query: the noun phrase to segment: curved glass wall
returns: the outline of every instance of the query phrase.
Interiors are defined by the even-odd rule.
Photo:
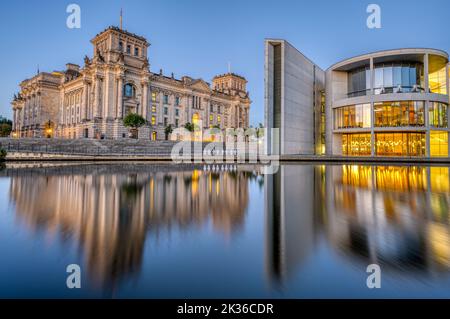
[[[425,156],[425,132],[415,132],[411,133],[401,132],[397,132],[393,133],[389,132],[390,133],[375,133],[375,154],[381,156]]]
[[[383,63],[381,64],[376,64],[374,68],[375,75],[374,84],[374,94],[398,93],[419,92],[423,92],[424,81],[423,72],[423,63]]]
[[[430,134],[430,155],[433,157],[447,157],[448,155],[448,133],[444,131],[431,131]]]
[[[448,105],[444,103],[434,102],[430,102],[429,105],[429,123],[431,127],[447,128],[448,126]]]
[[[367,134],[342,134],[342,154],[350,156],[371,156],[371,134],[369,133]]]
[[[348,97],[352,97],[361,96],[367,95],[367,93],[370,89],[371,85],[370,84],[370,69],[367,65],[367,67],[356,69],[348,73]]]
[[[375,127],[391,127],[414,126],[425,126],[425,109],[423,101],[400,101],[398,102],[382,102],[374,103],[374,109]]]
[[[430,92],[434,93],[443,94],[447,94],[446,75],[446,69],[445,64],[443,67],[438,69],[438,70],[429,73],[429,84]]]
[[[357,105],[347,106],[334,109],[334,125],[335,129],[352,128],[371,128],[371,108],[370,104],[359,104]]]

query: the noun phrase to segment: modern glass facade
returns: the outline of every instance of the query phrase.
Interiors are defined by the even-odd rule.
[[[433,157],[448,157],[448,133],[445,131],[431,131],[430,134],[430,155]]]
[[[374,79],[374,93],[377,94],[396,93],[419,92],[423,92],[424,82],[424,68],[422,63],[413,63],[392,62],[386,63],[376,64],[374,70],[375,74]]]
[[[371,106],[368,102],[367,104],[362,104],[342,107],[334,109],[334,125],[335,129],[352,128],[367,128],[371,127]]]
[[[390,132],[386,133],[375,133],[375,154],[379,156],[425,156],[426,152],[426,137],[424,132]]]
[[[430,92],[434,93],[443,94],[447,94],[447,88],[446,71],[446,67],[445,65],[433,72],[430,72],[429,77],[429,86]]]
[[[351,133],[353,134],[342,134],[342,154],[349,156],[371,156],[371,134],[357,134]]]
[[[423,101],[402,101],[400,102],[384,102],[374,103],[374,109],[375,127],[393,127],[416,126],[425,126],[425,105]]]
[[[443,103],[435,102],[430,102],[429,105],[429,120],[430,126],[434,127],[443,128],[447,128],[448,126],[448,105]]]
[[[371,86],[370,83],[371,79],[370,74],[371,74],[370,69],[367,65],[366,67],[360,68],[353,71],[349,72],[348,79],[348,97],[362,96],[366,95]]]

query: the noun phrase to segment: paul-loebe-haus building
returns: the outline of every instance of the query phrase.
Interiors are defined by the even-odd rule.
[[[402,49],[377,52],[356,57],[337,63],[324,71],[307,58],[286,41],[277,39],[266,39],[265,45],[265,125],[269,128],[279,128],[279,136],[267,139],[267,148],[270,153],[278,152],[283,155],[300,154],[318,154],[352,156],[449,157],[448,133],[449,85],[448,54],[444,51],[432,49]]]
[[[217,127],[224,128],[248,128],[250,101],[245,78],[233,73],[229,73],[214,77],[212,87],[205,81],[184,76],[180,79],[159,74],[151,72],[146,52],[149,44],[145,38],[115,27],[109,27],[91,40],[94,51],[93,58],[84,57],[84,68],[68,63],[66,71],[49,73],[43,72],[20,83],[21,90],[12,101],[14,127],[12,135],[16,137],[102,138],[113,139],[128,138],[128,129],[123,126],[123,118],[129,113],[138,113],[147,120],[148,124],[139,129],[139,138],[156,140],[165,138],[164,129],[169,125],[179,127],[188,122],[195,123],[203,123],[203,128]]]

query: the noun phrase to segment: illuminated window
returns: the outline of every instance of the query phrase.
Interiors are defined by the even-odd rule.
[[[213,123],[213,115],[210,115],[210,119],[209,117],[211,123],[212,121]]]
[[[397,133],[375,133],[375,145],[376,155],[383,156],[425,156],[425,133],[421,132],[414,132],[410,133],[402,132]]]
[[[351,128],[369,128],[371,125],[371,109],[370,104],[361,104],[359,105],[347,106],[334,109],[334,115],[335,127],[336,129]]]
[[[221,117],[219,116],[217,116],[217,122],[220,123],[221,121]]]
[[[447,128],[448,124],[448,118],[447,114],[448,110],[448,106],[446,104],[437,102],[431,102],[429,106],[429,121],[430,126],[443,128]]]
[[[424,126],[424,102],[420,101],[404,101],[400,102],[385,102],[375,103],[374,106],[375,123],[374,124],[375,127],[390,127],[413,126]]]
[[[154,105],[152,105],[152,112],[155,113],[156,113],[156,106]]]
[[[430,70],[429,77],[429,84],[430,92],[434,93],[443,94],[447,94],[446,72],[446,68],[444,64],[442,67],[437,69],[438,70]],[[430,66],[432,63],[433,57],[431,55],[430,60]]]
[[[448,155],[448,133],[444,131],[431,131],[430,134],[430,155],[433,157],[447,157]]]
[[[352,156],[371,156],[371,134],[342,134],[342,154]]]
[[[156,118],[157,117],[153,116],[151,118],[151,124],[154,125],[156,124]]]
[[[151,98],[153,102],[156,102],[157,97],[157,93],[156,92],[152,92],[151,94]]]

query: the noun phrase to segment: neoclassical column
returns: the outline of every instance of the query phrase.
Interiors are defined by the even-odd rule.
[[[140,84],[142,84],[142,90],[143,90],[142,95],[142,99],[141,106],[142,104],[142,109],[141,113],[145,120],[146,119],[147,121],[148,105],[148,81],[144,81]]]
[[[89,112],[88,114],[89,106],[90,87],[90,83],[86,81],[85,83],[83,95],[84,95],[84,101],[83,106],[84,104],[83,111],[83,119],[86,120],[89,118]]]
[[[95,77],[95,89],[94,108],[94,118],[97,118],[101,117],[100,108],[100,93],[101,77],[97,75]]]
[[[123,118],[123,85],[124,77],[121,75],[120,75],[117,80],[118,84],[117,105],[117,111],[116,109],[117,118]]]

